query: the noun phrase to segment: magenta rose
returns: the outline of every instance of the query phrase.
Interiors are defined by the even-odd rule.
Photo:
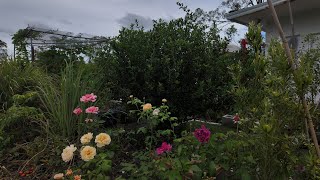
[[[201,128],[196,129],[193,134],[194,134],[194,135],[197,139],[199,142],[203,143],[207,143],[209,141],[211,133],[209,129],[208,129],[203,125],[202,124]]]
[[[169,144],[165,142],[163,142],[161,146],[156,149],[157,156],[158,155],[160,155],[164,153],[165,152],[170,152],[172,149],[172,145]]]

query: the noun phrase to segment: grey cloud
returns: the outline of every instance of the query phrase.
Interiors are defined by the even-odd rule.
[[[56,29],[48,25],[41,22],[29,21],[25,22],[29,25],[28,26],[41,28],[46,29]]]
[[[13,34],[14,32],[14,30],[13,29],[5,28],[0,27],[0,32],[2,33],[9,34]]]
[[[64,19],[61,19],[57,20],[57,21],[65,25],[72,25],[72,22],[68,20]]]
[[[51,28],[74,33],[85,33],[94,35],[113,36],[117,35],[121,26],[128,26],[137,19],[141,25],[142,25],[147,29],[153,27],[152,19],[171,19],[184,16],[184,12],[176,6],[176,0],[89,0],[31,0],[0,0],[0,39],[5,40],[10,47],[11,37],[9,37],[19,29],[26,28],[28,24],[30,25],[35,25],[47,28]],[[184,2],[189,8],[194,9],[200,7],[208,11],[216,8],[218,3],[216,1],[208,0],[198,0],[194,1],[180,0]]]
[[[120,19],[117,20],[117,21],[120,25],[124,27],[128,27],[132,24],[135,24],[136,19],[137,20],[139,24],[139,25],[144,27],[144,29],[151,29],[153,26],[153,20],[149,17],[147,17],[132,13],[127,13],[125,16]]]

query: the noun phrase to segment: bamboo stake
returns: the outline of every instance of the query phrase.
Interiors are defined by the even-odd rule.
[[[288,62],[291,67],[292,71],[294,77],[297,77],[296,68],[297,68],[294,64],[288,42],[286,39],[281,25],[274,7],[272,1],[273,0],[267,0],[274,22],[278,30],[280,36],[282,40],[285,51],[286,54],[288,58]],[[302,103],[304,110],[305,115],[308,121],[308,124],[311,135],[312,140],[315,147],[318,158],[320,158],[320,151],[318,142],[312,119],[310,113],[308,106],[308,104],[305,98],[303,93],[299,95],[302,101]]]

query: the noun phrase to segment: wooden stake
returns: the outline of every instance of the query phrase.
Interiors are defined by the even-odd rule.
[[[294,65],[294,64],[290,49],[288,43],[288,42],[285,37],[284,32],[281,25],[274,7],[272,1],[273,0],[267,0],[274,22],[278,30],[280,36],[282,40],[285,51],[286,54],[288,58],[288,62],[292,70],[294,78],[295,77],[297,77],[296,68],[299,68]],[[312,140],[315,147],[318,158],[320,158],[320,151],[318,142],[312,119],[310,113],[307,101],[306,100],[303,93],[299,95],[302,101],[302,103],[304,110],[305,115],[308,121],[308,124],[311,135]]]

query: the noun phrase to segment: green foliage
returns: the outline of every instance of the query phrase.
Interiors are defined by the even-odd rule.
[[[216,116],[230,109],[233,103],[233,99],[229,92],[232,83],[232,79],[228,68],[233,62],[233,56],[227,53],[226,49],[229,39],[224,39],[219,36],[219,29],[215,26],[209,27],[205,24],[197,23],[197,19],[191,13],[187,18],[172,20],[169,23],[162,20],[155,21],[152,29],[148,31],[138,27],[123,28],[115,38],[111,39],[110,45],[106,45],[101,51],[97,57],[93,59],[97,66],[99,77],[98,81],[107,86],[106,91],[110,93],[111,97],[115,99],[124,98],[132,94],[140,98],[145,98],[154,104],[159,105],[160,100],[163,96],[169,100],[174,114],[183,118],[189,115],[205,113],[208,109],[213,109],[217,112]]]
[[[65,69],[61,76],[59,80],[54,79],[48,77],[39,79],[39,84],[40,98],[49,115],[50,120],[47,122],[49,126],[49,130],[53,135],[60,136],[67,138],[74,138],[76,134],[81,134],[81,130],[79,124],[81,123],[80,119],[73,115],[73,110],[77,106],[79,102],[79,98],[84,94],[85,88],[85,82],[82,82],[82,69],[75,69],[72,64],[68,64]]]
[[[242,118],[239,128],[248,133],[254,133],[254,136],[248,137],[248,142],[256,145],[249,148],[256,161],[259,171],[255,172],[260,179],[268,179],[271,177],[277,177],[281,179],[294,175],[299,177],[304,173],[305,176],[313,176],[314,172],[297,172],[295,167],[307,167],[302,162],[311,157],[305,153],[301,153],[302,147],[309,143],[305,135],[305,127],[303,110],[299,96],[304,96],[312,93],[310,86],[317,87],[314,72],[316,72],[316,58],[312,58],[312,53],[300,54],[299,58],[296,62],[297,67],[296,78],[293,78],[292,71],[289,65],[282,45],[276,41],[271,42],[267,57],[261,51],[261,28],[251,23],[247,37],[249,44],[249,48],[241,52],[243,57],[233,69],[235,73],[235,78],[237,83],[237,87],[234,91],[236,96],[236,109]],[[255,154],[258,152],[264,152],[264,154],[259,156]]]
[[[115,153],[108,151],[104,153],[100,153],[92,160],[87,162],[81,166],[81,170],[85,172],[85,176],[82,177],[86,177],[89,179],[94,179],[101,180],[110,179],[109,175],[110,175],[112,165],[112,161],[109,159],[112,159]]]
[[[36,64],[43,69],[44,69],[50,74],[61,75],[61,72],[65,69],[67,64],[73,64],[74,67],[76,67],[80,68],[80,66],[84,65],[84,57],[82,56],[89,56],[88,52],[87,51],[88,47],[85,46],[83,47],[67,48],[53,46],[48,49],[45,49],[37,53],[37,59]]]
[[[155,149],[148,152],[137,152],[133,154],[133,162],[122,162],[123,170],[130,179],[141,177],[147,179],[151,178],[172,179],[207,179],[217,177],[228,179],[236,179],[240,177],[247,179],[268,179],[272,178],[281,179],[286,179],[290,177],[312,177],[311,171],[305,172],[301,172],[297,171],[297,164],[307,168],[303,162],[308,161],[309,155],[299,148],[301,144],[307,143],[306,137],[300,136],[291,137],[287,136],[280,136],[271,125],[264,124],[255,127],[252,134],[229,132],[225,134],[221,133],[213,133],[208,143],[199,143],[191,132],[184,132],[180,138],[174,139],[172,151],[163,155],[155,155]],[[310,164],[310,168],[315,167]],[[317,171],[316,167],[313,171]]]
[[[26,40],[29,36],[30,35],[28,30],[26,29],[20,29],[14,34],[12,38],[12,42],[15,46],[16,55],[15,56],[16,59],[26,61],[28,60],[28,52],[26,48],[27,42],[26,44]]]
[[[1,83],[0,90],[0,112],[7,109],[8,108],[13,104],[13,100],[12,97],[16,94],[24,94],[24,93],[33,89],[34,91],[36,84],[37,86],[37,82],[35,79],[38,77],[45,76],[38,68],[34,67],[31,63],[23,61],[3,60],[5,61],[0,61],[0,85]]]
[[[13,99],[15,103],[2,114],[0,114],[0,138],[2,139],[0,145],[1,149],[0,153],[3,154],[2,150],[6,151],[5,147],[12,147],[14,141],[15,143],[23,141],[31,141],[43,132],[40,125],[44,119],[44,115],[40,109],[33,106],[37,100],[37,92],[27,92],[26,94],[20,95],[14,95]],[[25,130],[28,129],[28,131]]]
[[[12,147],[13,142],[17,143],[21,141],[32,141],[37,136],[43,132],[40,126],[39,126],[44,118],[39,101],[38,95],[35,91],[37,83],[36,78],[42,76],[46,76],[37,68],[32,66],[32,64],[24,61],[19,61],[5,60],[0,62],[0,103],[1,107],[0,114],[0,133],[2,150],[6,151],[8,147]]]
[[[58,50],[57,50],[54,48],[51,49],[39,52],[39,54],[37,54],[37,59],[38,57],[37,63],[39,66],[47,70],[48,73],[56,74],[60,74],[62,72],[66,65],[66,62],[65,62],[68,58],[64,51]]]
[[[314,101],[319,92],[319,50],[315,49],[299,55],[296,62],[299,67],[296,78],[293,77],[281,44],[276,41],[271,42],[267,56],[262,51],[261,27],[251,24],[247,36],[249,47],[237,53],[226,53],[226,47],[234,31],[233,27],[226,32],[226,38],[221,38],[214,17],[200,10],[192,12],[180,3],[178,3],[186,13],[186,17],[166,22],[162,20],[155,21],[152,29],[146,31],[138,25],[121,29],[120,34],[98,48],[88,47],[72,49],[52,47],[41,52],[38,57],[40,61],[34,64],[26,61],[0,61],[0,101],[2,108],[0,115],[0,148],[5,150],[0,153],[11,154],[5,163],[17,158],[26,159],[41,164],[40,173],[62,172],[71,167],[84,178],[89,179],[160,179],[212,179],[216,178],[233,179],[319,179],[320,173],[319,162],[305,132],[303,111],[299,101],[299,95],[306,96],[311,105],[313,118],[318,118],[320,114]],[[89,90],[91,85],[95,86],[101,105],[109,98],[130,100],[127,104],[130,111],[129,118],[136,119],[135,123],[123,125],[117,124],[121,128],[110,130],[113,144],[105,148],[97,148],[97,154],[92,160],[82,161],[77,152],[69,163],[61,162],[61,146],[77,144],[80,152],[79,136],[84,133],[91,132],[95,133],[101,128],[99,119],[95,116],[81,114],[77,116],[72,113],[76,107],[84,108],[95,103],[80,103],[79,98]],[[184,125],[180,122],[188,115],[210,113],[216,118],[232,110],[238,112],[241,118],[236,133],[220,126],[207,126],[212,131],[209,143],[201,143],[195,138],[193,131],[199,124],[195,123]],[[27,59],[24,37],[26,32],[20,31],[13,37],[18,51],[18,59]],[[163,141],[172,144],[172,150],[159,155],[156,154],[156,149]],[[87,53],[90,62],[83,63],[82,53]],[[49,76],[32,65],[37,65],[47,70]],[[94,118],[94,123],[84,123],[85,118]],[[47,179],[53,176],[46,175],[37,177]],[[48,131],[50,136],[43,138]],[[49,166],[44,171],[42,166]],[[145,103],[150,101],[154,106]],[[169,100],[160,101],[164,97]],[[12,142],[18,145],[12,147]]]

